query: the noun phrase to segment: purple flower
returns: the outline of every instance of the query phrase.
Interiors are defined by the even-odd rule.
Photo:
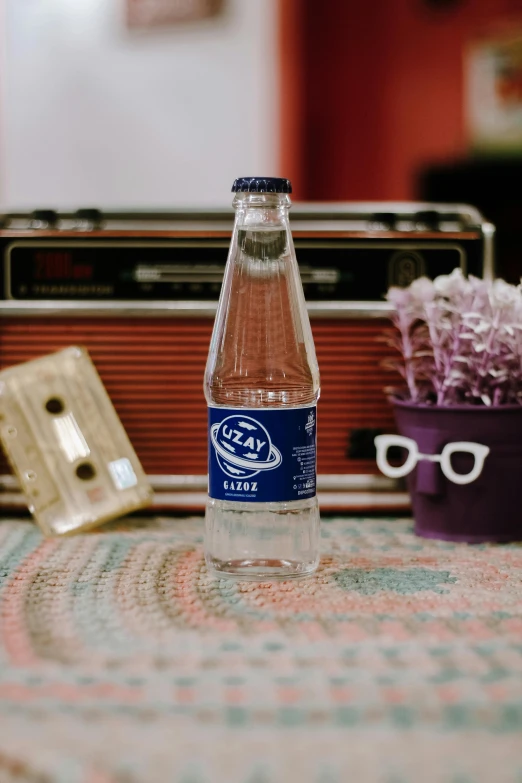
[[[411,304],[412,298],[410,291],[406,288],[391,287],[388,291],[386,298],[391,303],[397,308],[402,308],[406,307]]]
[[[433,281],[426,277],[420,277],[411,283],[409,289],[413,298],[416,303],[427,303],[433,301],[437,293]]]
[[[387,342],[399,350],[399,358],[393,362],[408,386],[402,396],[418,402],[448,405],[463,403],[486,405],[522,404],[522,285],[514,286],[500,279],[493,281],[483,280],[473,277],[465,278],[460,269],[456,269],[449,275],[438,276],[433,282],[427,278],[419,278],[406,289],[390,288],[387,298],[395,307],[393,318],[398,333]]]

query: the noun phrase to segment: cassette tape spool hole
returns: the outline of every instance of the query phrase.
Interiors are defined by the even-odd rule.
[[[48,412],[53,415],[58,415],[64,411],[65,407],[64,403],[60,398],[56,397],[52,397],[45,402],[45,407]]]
[[[93,479],[96,475],[96,471],[91,462],[85,462],[78,465],[76,469],[76,473],[77,477],[83,481],[88,481]]]

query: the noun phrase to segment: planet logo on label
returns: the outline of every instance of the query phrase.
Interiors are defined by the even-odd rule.
[[[233,478],[249,478],[263,471],[272,470],[278,467],[282,462],[282,456],[280,452],[272,443],[266,428],[256,420],[250,417],[239,414],[228,416],[222,421],[211,426],[210,434],[211,442],[216,454],[217,461],[222,471],[227,475]]]

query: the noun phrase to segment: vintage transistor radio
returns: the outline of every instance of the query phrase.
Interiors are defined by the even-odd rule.
[[[202,387],[204,367],[232,229],[233,210],[181,211],[174,213],[102,213],[96,210],[80,210],[75,214],[44,211],[0,215],[0,248],[2,267],[0,298],[0,369],[74,345],[87,347],[155,492],[155,506],[167,509],[202,509],[205,501],[207,462],[206,407]],[[366,204],[295,204],[291,213],[291,224],[320,367],[322,391],[318,411],[318,486],[322,508],[398,509],[408,506],[404,488],[378,474],[374,457],[373,436],[393,429],[392,412],[383,390],[398,379],[381,366],[388,349],[378,338],[389,324],[390,307],[384,298],[388,285],[406,285],[419,276],[449,273],[456,267],[478,276],[493,274],[493,229],[474,208],[460,205],[374,203]],[[0,506],[7,508],[22,502],[17,483],[5,462],[0,470]]]

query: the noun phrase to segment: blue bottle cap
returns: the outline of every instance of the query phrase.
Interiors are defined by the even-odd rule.
[[[242,177],[235,180],[232,187],[232,192],[276,193],[292,193],[292,186],[290,180],[284,178],[270,177]]]

